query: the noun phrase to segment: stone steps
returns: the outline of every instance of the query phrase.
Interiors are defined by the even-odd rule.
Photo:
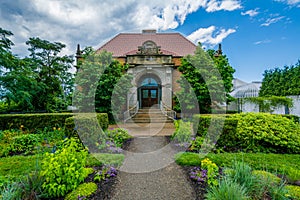
[[[138,113],[131,119],[126,122],[128,123],[173,123],[173,120],[169,118],[162,113],[160,109],[146,108],[141,108],[143,109],[139,109]]]

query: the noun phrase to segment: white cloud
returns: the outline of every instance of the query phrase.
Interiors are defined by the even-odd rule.
[[[230,11],[236,10],[242,8],[240,1],[236,0],[222,0],[224,1],[210,0],[212,1],[208,1],[206,10],[207,12],[211,12],[223,10]]]
[[[11,31],[15,34],[13,39],[16,45],[15,53],[22,56],[27,53],[24,43],[30,37],[39,37],[46,40],[53,41],[58,41],[67,45],[66,53],[74,54],[76,48],[76,44],[79,43],[83,46],[95,46],[113,36],[120,32],[138,32],[146,28],[154,28],[160,30],[174,29],[185,22],[187,16],[192,13],[200,9],[206,10],[208,12],[221,11],[219,10],[231,11],[241,8],[241,4],[239,0],[214,0],[210,1],[206,0],[172,0],[168,1],[156,0],[134,0],[118,1],[118,3],[112,3],[111,0],[90,0],[82,3],[82,0],[63,1],[59,0],[44,1],[36,0],[26,1],[19,0],[5,1],[1,3],[0,10],[0,27]]]
[[[227,37],[231,34],[236,32],[236,30],[235,29],[231,29],[225,30],[226,29],[221,29],[218,31],[216,31],[216,27],[215,26],[211,26],[207,28],[200,28],[188,36],[188,40],[189,38],[192,42],[196,43],[200,42],[206,46],[212,47],[220,43]]]
[[[257,12],[258,8],[257,8],[253,10],[249,10],[245,12],[241,12],[241,15],[245,16],[246,15],[250,15],[248,16],[253,17],[259,14],[258,10]]]
[[[286,17],[283,16],[279,16],[279,17],[272,18],[268,18],[263,24],[260,25],[262,26],[270,26],[272,24],[276,23],[282,19]]]
[[[269,43],[272,41],[268,39],[264,39],[266,40],[263,40],[255,42],[253,43],[256,45]]]
[[[281,2],[282,2],[292,6],[296,5],[300,3],[300,0],[276,0],[274,1]],[[298,7],[300,6],[299,4]]]

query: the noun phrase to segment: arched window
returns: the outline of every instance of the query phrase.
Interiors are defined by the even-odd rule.
[[[157,81],[153,78],[146,78],[142,81],[141,86],[158,86],[158,85]]]

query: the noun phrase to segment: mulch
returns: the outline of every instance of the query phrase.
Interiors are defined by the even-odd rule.
[[[113,195],[117,177],[111,177],[106,181],[96,182],[97,186],[97,191],[93,195],[88,198],[90,200],[107,200],[111,199]],[[93,168],[95,172],[89,175],[85,180],[85,182],[93,182],[97,171],[99,171],[102,169],[102,165],[101,167],[93,167]]]

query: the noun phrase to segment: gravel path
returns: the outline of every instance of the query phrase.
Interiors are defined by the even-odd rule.
[[[128,150],[125,154],[125,160],[118,177],[118,181],[115,189],[114,195],[112,199],[117,200],[149,200],[147,199],[156,200],[191,200],[196,198],[193,188],[190,185],[185,175],[180,166],[173,162],[173,157],[174,153],[168,144],[166,137],[135,137],[128,148]]]

